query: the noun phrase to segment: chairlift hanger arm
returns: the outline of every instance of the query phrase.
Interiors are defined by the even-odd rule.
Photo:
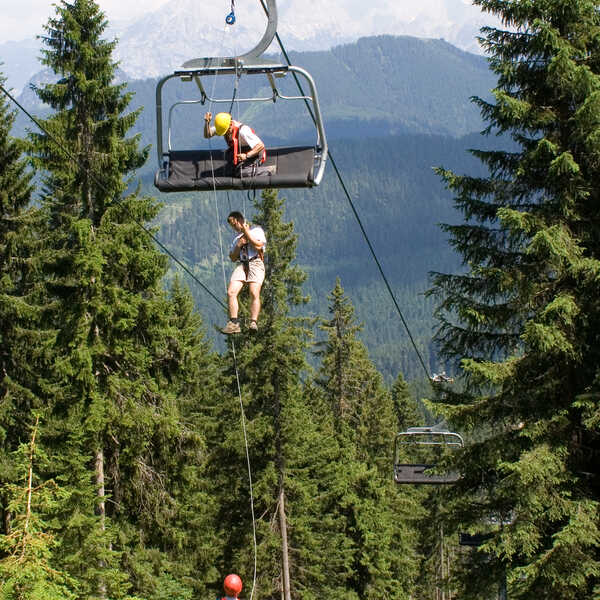
[[[193,189],[204,190],[209,188],[208,183],[212,183],[211,189],[230,189],[296,187],[311,187],[319,184],[323,176],[328,155],[328,148],[314,80],[308,72],[298,67],[265,59],[261,57],[276,35],[277,20],[276,0],[260,0],[268,20],[266,30],[258,44],[247,53],[234,57],[200,58],[188,61],[173,73],[159,80],[156,89],[157,150],[159,169],[155,176],[155,185],[163,192]],[[224,154],[220,159],[214,150],[175,150],[171,148],[171,127],[174,106],[182,104],[202,104],[207,101],[233,103],[231,99],[210,99],[200,79],[203,75],[231,75],[236,77],[236,83],[242,75],[251,75],[262,74],[267,76],[272,92],[270,98],[234,98],[240,102],[274,102],[278,97],[287,100],[302,100],[312,103],[312,110],[308,107],[315,125],[317,140],[314,146],[294,146],[270,149],[266,159],[273,163],[263,168],[275,170],[243,180],[228,175],[228,162]],[[162,92],[166,81],[176,77],[183,81],[194,81],[201,94],[201,100],[177,102],[168,110],[167,148],[164,148],[164,133]],[[310,88],[309,95],[289,96],[279,94],[273,78],[288,73],[303,75]],[[222,162],[219,178],[215,176],[215,157]],[[206,175],[209,163],[211,176]]]
[[[210,65],[221,68],[228,66],[233,66],[260,63],[263,59],[259,58],[268,48],[276,35],[278,18],[276,0],[266,0],[267,27],[263,36],[256,46],[246,53],[233,58],[220,57],[214,58],[198,58],[190,60],[183,64],[182,69],[193,69],[198,67]]]

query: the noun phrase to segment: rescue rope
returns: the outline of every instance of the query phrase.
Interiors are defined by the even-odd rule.
[[[248,441],[245,414],[235,345],[235,341],[232,337],[231,345],[240,410],[240,417],[243,434],[247,468],[249,485],[250,508],[252,523],[253,549],[253,581],[250,596],[250,600],[252,600],[256,586],[257,574],[257,541],[256,520],[255,515],[252,472]],[[219,247],[224,290],[227,294],[227,281],[225,271],[225,260],[223,248],[223,241],[221,231],[221,222],[219,212],[214,165],[212,154],[212,147],[211,143],[212,137],[209,137],[210,162],[213,188],[213,196],[215,205],[216,225],[218,233]],[[236,78],[234,91],[229,112],[231,114],[235,99],[237,90],[238,77],[236,72]],[[214,77],[211,98],[215,96],[217,72]],[[209,112],[211,112],[213,102],[209,101]],[[229,194],[227,191],[227,197],[231,213],[231,204],[229,200]],[[227,18],[233,14],[234,4],[234,0],[232,0],[232,13]],[[235,16],[233,16],[233,22],[227,24],[233,24],[235,21]]]

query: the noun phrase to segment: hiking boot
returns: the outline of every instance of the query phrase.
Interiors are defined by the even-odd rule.
[[[238,333],[242,332],[239,323],[234,323],[231,319],[221,331],[224,334],[228,335]]]
[[[249,330],[252,331],[258,331],[257,321],[251,321],[248,327]]]

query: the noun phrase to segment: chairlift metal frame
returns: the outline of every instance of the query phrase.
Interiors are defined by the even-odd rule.
[[[171,138],[174,111],[178,106],[190,104],[204,104],[207,100],[212,103],[232,103],[232,98],[214,98],[208,95],[200,77],[208,76],[231,75],[238,77],[245,75],[266,75],[272,91],[271,97],[245,98],[235,98],[235,102],[274,102],[279,98],[285,100],[303,100],[311,103],[316,129],[316,142],[314,148],[314,161],[313,174],[308,186],[317,186],[322,179],[328,154],[328,147],[315,83],[312,77],[305,69],[264,59],[260,56],[270,45],[276,33],[277,23],[277,15],[276,0],[266,0],[266,9],[268,18],[267,29],[257,46],[245,54],[235,57],[198,58],[188,61],[172,73],[159,80],[156,89],[156,105],[157,153],[159,169],[157,176],[159,180],[168,176],[170,155],[173,150]],[[167,147],[164,146],[163,87],[170,80],[175,78],[188,83],[194,81],[200,93],[200,99],[178,101],[169,107],[167,123]],[[288,96],[280,93],[275,82],[275,77],[283,77],[289,73],[300,75],[308,83],[309,91],[308,95]]]
[[[394,449],[394,480],[400,484],[423,484],[438,485],[455,483],[460,478],[458,473],[435,474],[427,472],[435,468],[435,464],[417,463],[400,463],[398,459],[400,448],[404,446],[442,446],[453,449],[463,448],[464,444],[463,438],[459,434],[445,430],[440,430],[430,427],[412,427],[396,435]]]

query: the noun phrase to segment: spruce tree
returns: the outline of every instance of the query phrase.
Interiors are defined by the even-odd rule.
[[[305,356],[308,345],[310,320],[293,315],[294,308],[306,301],[300,288],[307,275],[294,264],[296,241],[292,223],[283,222],[284,202],[275,191],[265,191],[256,205],[255,220],[264,228],[267,236],[266,257],[267,276],[262,291],[263,306],[257,333],[243,333],[233,339],[227,363],[231,366],[234,352],[241,385],[241,395],[246,418],[250,463],[254,487],[254,506],[258,539],[257,586],[255,593],[265,598],[316,598],[324,595],[348,597],[344,578],[338,575],[348,570],[348,547],[340,515],[328,511],[333,486],[341,495],[342,455],[332,435],[331,422],[315,409],[315,390],[302,386],[302,377],[308,370]],[[221,572],[236,571],[243,577],[248,595],[251,591],[254,558],[248,477],[235,370],[230,367],[231,383],[230,399],[220,403],[209,475],[214,479],[221,508],[220,536],[222,540]]]
[[[113,83],[116,65],[111,58],[115,43],[102,39],[107,24],[97,5],[90,0],[61,1],[46,28],[44,61],[61,79],[36,90],[41,99],[55,110],[43,125],[47,133],[33,134],[34,158],[43,175],[42,209],[46,218],[40,234],[44,241],[37,258],[44,268],[39,279],[45,292],[42,326],[55,332],[52,356],[39,362],[49,414],[43,442],[52,461],[49,473],[69,494],[57,509],[59,552],[54,555],[55,564],[77,580],[80,598],[126,598],[135,593],[146,598],[189,598],[203,583],[196,571],[205,571],[212,558],[203,546],[200,534],[210,511],[210,498],[204,493],[201,472],[204,455],[197,407],[214,391],[214,359],[201,333],[201,321],[192,315],[189,295],[175,285],[170,298],[161,285],[168,264],[141,226],[155,220],[160,207],[153,199],[126,192],[133,171],[144,163],[148,149],[139,149],[137,137],[125,137],[139,114],[126,111],[132,95]],[[181,522],[182,515],[193,516],[193,523]]]
[[[600,535],[598,517],[600,478],[598,467],[599,345],[600,307],[597,282],[600,272],[598,163],[600,110],[600,20],[597,3],[584,0],[549,0],[545,2],[475,0],[475,4],[501,19],[506,28],[484,28],[483,44],[498,80],[493,102],[475,99],[489,123],[488,131],[513,140],[501,150],[474,152],[488,171],[480,177],[440,170],[466,220],[462,224],[444,226],[455,249],[461,254],[467,271],[459,274],[436,274],[433,291],[439,296],[441,327],[437,336],[444,356],[461,360],[464,389],[448,389],[438,399],[447,417],[472,438],[459,461],[463,479],[450,491],[453,530],[493,534],[480,551],[470,552],[472,570],[464,572],[462,597],[480,597],[496,589],[506,570],[510,598],[590,598],[598,593]]]
[[[13,452],[27,439],[30,420],[30,411],[41,406],[37,384],[38,374],[34,364],[27,358],[34,346],[37,354],[43,354],[51,337],[39,327],[39,310],[36,306],[36,292],[33,275],[36,271],[36,263],[33,257],[37,243],[35,232],[40,212],[29,206],[33,189],[31,178],[23,152],[25,148],[24,142],[11,137],[11,130],[16,114],[10,110],[6,97],[2,94],[0,98],[0,214],[0,397],[0,464],[0,533],[8,534],[10,517],[7,504],[6,485],[13,482],[14,468],[12,461]],[[0,84],[5,85],[5,79],[0,75]]]
[[[410,427],[422,426],[424,421],[423,417],[419,410],[417,403],[411,395],[409,387],[401,372],[397,377],[392,388],[392,395],[394,410],[397,420],[397,432],[404,431]]]
[[[331,319],[323,321],[320,327],[328,337],[319,344],[318,352],[322,361],[317,381],[325,399],[325,405],[335,425],[332,432],[341,448],[339,466],[343,490],[329,510],[342,516],[344,521],[350,559],[346,576],[347,593],[353,593],[358,598],[409,597],[416,575],[417,559],[415,550],[417,539],[414,523],[420,512],[416,496],[409,490],[399,491],[393,482],[393,442],[397,424],[392,396],[385,388],[381,377],[370,360],[365,347],[356,337],[361,327],[356,321],[352,304],[346,296],[338,278],[329,299]]]

